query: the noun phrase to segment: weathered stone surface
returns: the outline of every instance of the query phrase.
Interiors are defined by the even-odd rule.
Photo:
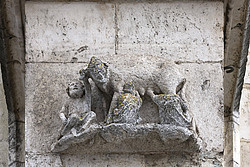
[[[44,152],[45,150],[49,151],[49,147],[52,143],[53,139],[57,138],[58,133],[57,132],[61,125],[61,121],[59,117],[59,113],[63,104],[68,95],[66,94],[67,83],[74,79],[78,79],[79,75],[78,73],[80,68],[85,64],[68,64],[26,64],[26,96],[25,100],[26,104],[25,129],[26,147],[26,151],[39,152]]]
[[[187,81],[184,87],[183,92],[184,92],[182,97],[187,103],[189,110],[193,113],[193,117],[196,122],[200,135],[203,140],[207,150],[215,150],[219,152],[223,152],[223,147],[224,141],[223,137],[224,131],[224,117],[223,98],[224,100],[223,91],[223,72],[219,63],[215,64],[206,63],[204,64],[184,63],[180,65],[180,69],[182,69],[184,74],[182,75],[186,76]]]
[[[64,100],[68,96],[65,92],[66,86],[65,84],[71,80],[79,78],[78,69],[86,68],[86,64],[67,63],[65,64],[39,64],[27,64],[26,67],[27,74],[26,81],[26,151],[41,152],[48,151],[50,150],[50,146],[58,137],[57,129],[60,129],[61,123],[58,114],[62,106]],[[187,79],[186,83],[184,86],[183,97],[196,122],[200,135],[205,143],[204,144],[206,149],[210,150],[214,149],[219,151],[223,151],[223,99],[222,76],[221,64],[213,64],[205,63],[201,64],[191,63],[184,63],[177,65]],[[140,115],[142,119],[142,123],[154,121],[159,117],[156,105],[152,104],[153,107],[142,107],[140,110]],[[141,59],[137,57],[128,56],[126,61],[117,63],[125,71],[131,68],[136,70],[136,63],[135,59]],[[156,65],[158,63],[158,59],[152,59],[142,56],[143,64],[139,64],[143,70],[158,67],[154,64],[151,65],[147,63],[147,60],[155,60]],[[109,61],[110,65],[115,64],[116,58]],[[205,71],[204,69],[209,69]]]
[[[151,55],[170,58],[168,59],[183,61],[221,61],[223,58],[223,25],[224,21],[223,16],[223,2],[179,2],[163,3],[149,3],[145,2],[137,3],[122,3],[117,6],[117,17],[118,37],[117,54],[130,54],[134,55],[139,54]]]
[[[0,159],[0,163],[7,164],[8,164],[8,142],[6,141],[1,141],[0,144],[0,156],[1,154]]]
[[[244,79],[244,83],[246,83],[250,84],[250,60],[249,59],[250,55],[250,51],[249,49],[248,57],[247,66],[246,67],[246,71]]]
[[[41,154],[30,153],[26,153],[26,156],[25,167],[37,167],[41,166],[52,167],[62,167],[64,166],[59,155],[51,154],[45,154],[41,155]]]
[[[24,129],[25,124],[22,122],[15,122],[9,125],[9,160],[9,164],[11,164],[15,162],[23,162],[24,164],[25,158],[24,154],[25,152],[25,145],[21,143],[25,143],[25,137],[24,133],[21,133]]]
[[[103,4],[90,2],[75,2],[69,3],[65,2],[59,3],[48,2],[44,3],[31,2],[27,2],[25,11],[26,13],[26,61],[31,62],[54,62],[87,61],[86,57],[101,55],[109,55],[114,54],[115,48],[115,44],[114,5],[107,3]]]
[[[8,162],[8,146],[9,148],[8,139],[8,113],[6,101],[5,94],[3,87],[3,82],[2,78],[1,65],[0,66],[0,167],[1,165],[4,166],[2,167],[7,166]]]
[[[163,124],[168,124],[185,127],[190,127],[192,126],[191,123],[192,120],[190,116],[189,117],[189,112],[187,107],[184,102],[178,95],[174,94],[160,94],[158,95],[154,95],[153,97],[153,101],[157,104],[159,111],[160,123]]]
[[[58,114],[67,95],[65,91],[65,82],[79,78],[78,72],[81,68],[86,68],[86,64],[91,56],[96,56],[108,64],[127,79],[132,73],[142,80],[151,72],[170,60],[187,81],[182,92],[182,97],[186,102],[191,114],[194,118],[201,138],[204,150],[215,152],[223,152],[223,76],[220,62],[223,58],[223,3],[214,1],[204,2],[160,2],[155,3],[141,2],[102,3],[84,2],[60,2],[56,3],[48,2],[43,3],[37,2],[26,2],[26,48],[27,52],[26,61],[31,63],[26,64],[26,150],[27,154],[26,163],[31,166],[70,166],[158,166],[210,166],[217,165],[216,159],[210,158],[202,160],[192,161],[196,158],[188,158],[186,153],[176,155],[168,154],[150,158],[137,154],[104,154],[84,155],[86,150],[95,153],[103,151],[119,153],[123,150],[128,152],[137,146],[133,144],[141,141],[125,141],[123,146],[119,144],[108,145],[101,135],[96,135],[94,141],[86,141],[86,143],[73,145],[67,152],[73,154],[48,154],[51,144],[58,139],[61,123]],[[142,98],[143,103],[139,113],[143,123],[160,123],[158,109],[148,95]],[[147,143],[160,148],[157,134],[149,134]],[[104,116],[96,115],[99,122],[104,121]],[[167,77],[161,76],[156,79],[167,78],[171,81],[173,74]],[[182,145],[178,148],[188,148],[189,146]],[[82,63],[63,63],[59,62],[84,62]],[[75,155],[77,149],[82,155]],[[164,70],[163,75],[169,74]]]
[[[179,152],[177,151],[197,152],[200,148],[200,139],[197,139],[197,135],[188,129],[184,127],[166,124],[145,124],[141,125],[125,124],[118,124],[114,123],[106,126],[99,126],[94,124],[84,131],[76,135],[71,134],[63,137],[52,145],[52,152],[63,152],[67,149],[66,153],[75,153],[79,154],[92,153],[114,153],[118,152],[123,153],[154,153],[174,151]],[[74,143],[78,147],[72,147]]]
[[[246,69],[246,73],[244,79],[244,83],[241,97],[240,108],[240,132],[240,166],[245,167],[249,166],[250,162],[250,158],[249,160],[250,154],[250,133],[249,129],[250,121],[250,63],[249,59],[247,65]],[[250,54],[248,54],[248,58],[249,56]]]
[[[96,167],[100,167],[104,166],[111,167],[145,167],[144,157],[143,155],[135,154],[120,154],[116,153],[118,154],[98,154],[92,155],[94,154],[88,155],[62,155],[62,161],[65,166],[84,166],[89,167],[87,166]]]
[[[241,99],[240,110],[240,138],[242,139],[246,139],[250,140],[250,132],[249,128],[250,118],[250,86],[249,84],[245,84],[243,87]]]
[[[26,2],[26,50],[27,52],[26,61],[33,62],[50,61],[54,62],[75,61],[87,61],[90,56],[107,55],[111,55],[116,52],[119,54],[149,54],[162,57],[168,57],[169,59],[185,61],[221,61],[223,57],[223,2],[187,2],[155,3],[142,2],[140,3],[124,3],[117,5],[110,3],[101,4],[90,2],[78,3],[80,2],[66,3],[50,3]]]
[[[248,167],[250,163],[250,157],[249,159],[250,155],[250,140],[241,140],[241,144],[240,148],[241,146],[241,151],[240,156],[241,162],[240,166],[243,167]]]

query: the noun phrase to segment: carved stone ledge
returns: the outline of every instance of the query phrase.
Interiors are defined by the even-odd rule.
[[[105,126],[94,124],[84,131],[74,136],[71,134],[63,137],[55,143],[51,147],[52,152],[57,152],[75,154],[98,153],[155,153],[175,151],[196,152],[200,151],[200,139],[190,130],[188,128],[166,124],[157,124],[153,123],[138,125],[113,123],[109,125]]]

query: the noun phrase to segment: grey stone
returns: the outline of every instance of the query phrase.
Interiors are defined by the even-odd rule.
[[[153,101],[158,105],[159,111],[160,123],[163,124],[168,124],[173,125],[186,127],[190,127],[191,125],[191,119],[189,115],[187,107],[182,99],[177,95],[169,95],[161,94],[159,95],[154,95],[153,97]]]
[[[70,132],[74,135],[81,132],[82,131],[89,127],[89,125],[96,122],[96,114],[92,111],[91,110],[91,105],[89,100],[91,99],[91,91],[85,91],[86,87],[90,88],[90,84],[88,83],[87,82],[84,86],[82,82],[78,81],[71,81],[67,89],[67,94],[68,92],[69,97],[64,105],[61,110],[59,115],[62,121],[63,125],[61,128],[60,137],[66,135]],[[90,94],[90,95],[87,96],[87,94]],[[87,98],[88,96],[90,99]],[[86,97],[85,96],[86,93]]]
[[[72,2],[74,3],[60,2],[56,3],[50,2],[45,3],[33,2],[28,2],[25,4],[26,28],[26,62],[86,62],[91,56],[98,55],[111,55],[115,53],[115,21],[114,23],[115,12],[114,5],[110,3],[100,4],[102,3],[88,2]]]
[[[102,166],[109,167],[145,167],[144,156],[139,154],[123,154],[116,153],[112,154],[79,154],[81,155],[73,154],[65,154],[60,157],[62,157],[62,161],[65,166],[75,166],[94,167],[104,167]]]
[[[223,13],[223,3],[218,1],[209,1],[203,2],[199,1],[193,2],[188,2],[172,1],[169,3],[163,2],[151,3],[146,2],[136,3],[122,3],[117,6],[117,17],[118,35],[117,54],[136,55],[152,55],[178,61],[219,61],[223,60],[223,28],[224,24]]]
[[[8,161],[8,155],[9,149],[8,151],[9,146],[8,141],[8,113],[6,101],[5,94],[3,87],[3,82],[2,78],[1,65],[0,66],[0,167],[2,163],[2,166],[6,165],[7,167]]]
[[[223,151],[224,122],[223,117],[223,74],[221,61],[223,57],[223,3],[215,1],[199,2],[137,2],[115,3],[111,2],[101,4],[94,2],[60,2],[56,3],[48,2],[44,3],[34,2],[26,2],[26,48],[27,52],[26,77],[26,126],[26,153],[33,156],[27,156],[27,165],[32,166],[136,166],[210,166],[217,165],[215,158],[196,161],[197,155],[189,157],[187,152],[198,152],[198,147],[203,146],[203,151],[219,152]],[[74,135],[70,134],[64,136],[65,142],[72,141],[67,149],[63,148],[62,154],[48,154],[51,145],[57,141],[61,124],[58,114],[67,96],[65,92],[65,82],[77,78],[79,69],[85,69],[88,61],[91,56],[95,56],[108,64],[109,68],[126,80],[132,77],[140,81],[140,84],[135,83],[135,88],[143,87],[148,77],[155,76],[152,80],[168,79],[163,81],[169,83],[177,76],[185,76],[186,81],[181,92],[181,98],[186,102],[190,116],[195,119],[199,134],[202,139],[202,144],[190,128],[182,127],[184,132],[189,132],[193,135],[180,144],[178,140],[170,141],[162,136],[174,135],[169,130],[174,131],[176,135],[171,138],[188,137],[178,131],[167,127],[161,137],[156,127],[161,121],[159,114],[159,110],[148,94],[141,96],[143,103],[139,110],[142,125],[129,125],[111,124],[107,126],[101,125],[108,113],[110,101],[100,100],[105,96],[92,82],[92,103],[97,104],[91,108],[96,114],[98,124],[92,125],[83,132],[80,140],[72,139]],[[174,67],[179,75],[175,75],[167,70],[165,64],[169,64]],[[176,113],[181,113],[178,104]],[[139,134],[131,132],[137,129]],[[134,139],[131,135],[140,136]],[[171,151],[179,151],[173,155]],[[153,130],[149,133],[146,129]],[[144,158],[143,154],[149,155]],[[73,62],[63,64],[62,62]],[[100,108],[96,106],[105,106]]]
[[[105,100],[109,107],[108,114],[106,115],[111,116],[113,111],[112,111],[116,104],[118,100],[119,95],[123,92],[123,87],[126,81],[133,81],[135,85],[135,90],[139,92],[142,97],[147,95],[153,98],[154,93],[160,93],[171,94],[180,93],[186,80],[178,71],[178,69],[175,64],[167,63],[162,63],[158,69],[147,70],[147,75],[140,75],[143,74],[143,71],[138,71],[137,73],[133,73],[135,71],[129,71],[132,72],[126,79],[126,76],[121,74],[118,70],[108,67],[108,65],[98,58],[92,57],[88,65],[87,69],[84,69],[84,71],[87,71],[89,78],[91,78],[98,88],[105,94],[107,98]],[[79,77],[82,78],[82,76]]]
[[[95,125],[90,125],[90,127],[81,133],[74,135],[69,135],[62,138],[58,141],[53,144],[51,148],[53,152],[59,152],[70,153],[74,147],[73,148],[74,144],[78,144],[77,146],[81,148],[80,150],[86,152],[113,153],[119,150],[119,152],[135,153],[141,152],[146,153],[152,153],[174,151],[172,150],[179,151],[184,150],[190,152],[197,152],[200,148],[200,139],[197,139],[197,135],[195,134],[187,128],[179,126],[163,124],[145,124],[141,125],[123,124],[119,124],[113,123],[107,126]],[[106,144],[101,144],[97,140],[101,140]],[[149,140],[154,140],[153,144]],[[101,147],[105,147],[101,149],[97,149]],[[126,146],[131,145],[128,147]]]
[[[138,91],[135,90],[135,87],[131,80],[130,82],[125,82],[124,86],[123,87],[123,92],[119,95],[117,100],[115,106],[112,106],[113,108],[107,117],[107,121],[106,122],[107,124],[114,123],[125,123],[136,124],[141,122],[141,119],[139,115],[139,110],[142,104],[142,99],[141,99],[139,94]]]
[[[63,167],[63,165],[61,159],[59,155],[51,154],[43,154],[29,153],[26,152],[26,156],[25,167],[38,167],[42,166],[51,167]]]

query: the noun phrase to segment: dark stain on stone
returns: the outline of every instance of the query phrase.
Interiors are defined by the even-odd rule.
[[[86,45],[81,47],[76,51],[79,53],[80,53],[88,49],[88,46]]]
[[[78,58],[76,57],[72,57],[71,61],[72,63],[76,63],[78,60]]]
[[[210,86],[210,80],[205,80],[201,86],[201,87],[203,91],[208,89]]]

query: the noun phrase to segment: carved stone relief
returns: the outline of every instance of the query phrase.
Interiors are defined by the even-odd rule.
[[[173,143],[176,145],[185,142],[191,143],[192,151],[200,149],[198,136],[194,129],[196,129],[192,118],[185,103],[181,97],[181,92],[186,80],[174,69],[171,66],[167,71],[173,73],[174,78],[166,78],[163,80],[156,79],[158,75],[165,75],[158,71],[153,71],[151,76],[146,80],[137,80],[133,77],[129,78],[125,78],[112,70],[108,65],[96,57],[92,57],[86,69],[80,70],[80,80],[84,81],[74,81],[69,84],[67,91],[69,98],[62,108],[59,115],[62,121],[62,127],[57,141],[52,145],[51,149],[54,153],[66,150],[73,144],[85,143],[85,145],[91,145],[91,141],[94,142],[97,136],[101,137],[106,143],[118,143],[133,139],[147,140],[147,138],[157,138],[165,146],[162,148],[151,148],[143,145],[144,151],[159,151],[168,150]],[[159,114],[160,123],[142,123],[139,111],[142,105],[144,96],[149,96],[153,102],[157,105]],[[106,109],[104,122],[96,122],[96,112],[91,110],[91,86],[88,79],[92,80],[103,96],[101,96],[105,102],[106,106],[100,106]],[[140,147],[137,151],[141,150]]]

